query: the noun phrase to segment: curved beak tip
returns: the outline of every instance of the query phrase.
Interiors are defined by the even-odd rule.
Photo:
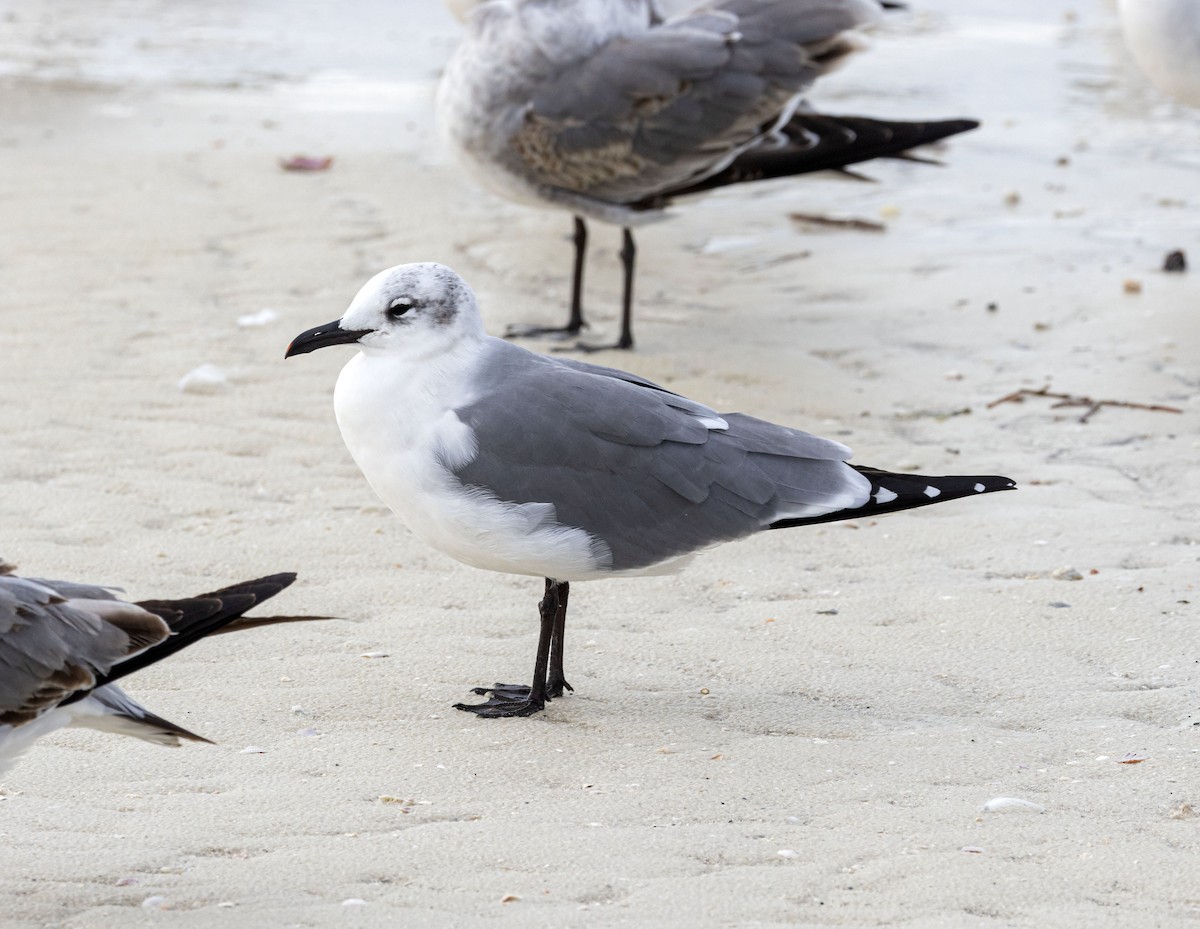
[[[332,322],[320,325],[299,334],[290,343],[285,352],[285,359],[297,355],[308,353],[331,345],[356,343],[371,330],[348,330],[341,328],[339,319]]]

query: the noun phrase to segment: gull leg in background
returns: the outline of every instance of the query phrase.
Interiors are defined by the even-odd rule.
[[[515,338],[549,336],[557,336],[565,338],[576,336],[588,325],[583,319],[582,304],[582,293],[588,236],[586,223],[583,217],[576,215],[574,219],[574,236],[575,256],[572,281],[572,289],[569,320],[564,327],[544,327],[531,324],[515,324],[508,327],[504,334],[505,338]]]
[[[631,230],[627,227],[622,228],[622,248],[620,254],[623,270],[623,288],[621,326],[621,333],[616,343],[604,344],[578,343],[574,346],[556,349],[560,351],[572,351],[593,352],[613,349],[626,350],[633,348],[634,343],[631,328],[636,247]]]

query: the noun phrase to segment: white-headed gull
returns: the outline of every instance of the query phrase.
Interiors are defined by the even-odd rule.
[[[846,463],[851,451],[837,442],[737,413],[723,414],[627,372],[534,353],[485,334],[473,292],[457,274],[441,264],[406,264],[379,273],[361,289],[342,318],[297,335],[286,352],[289,357],[332,345],[353,344],[359,351],[342,369],[334,394],[335,413],[344,441],[372,487],[418,538],[457,559],[479,568],[546,578],[538,652],[532,687],[496,686],[485,704],[458,707],[486,716],[529,715],[568,687],[561,667],[568,582],[614,576],[672,573],[697,552],[762,531],[873,515],[1014,488],[1008,477],[896,474]]]

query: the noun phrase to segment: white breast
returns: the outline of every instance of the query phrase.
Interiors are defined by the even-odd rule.
[[[422,541],[458,560],[482,569],[575,581],[605,575],[612,556],[606,545],[582,530],[556,524],[553,506],[547,503],[511,504],[479,489],[465,488],[450,470],[474,458],[476,450],[474,433],[453,411],[470,401],[467,372],[427,363],[418,367],[400,364],[394,357],[361,353],[344,366],[335,388],[335,413],[346,446],[373,489]]]

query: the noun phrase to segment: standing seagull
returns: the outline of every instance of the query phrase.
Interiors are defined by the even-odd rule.
[[[575,214],[575,253],[570,316],[565,328],[516,327],[508,335],[578,334],[584,325],[581,298],[588,218],[622,226],[624,280],[621,333],[613,348],[632,348],[631,318],[635,249],[631,227],[660,219],[674,198],[732,184],[838,168],[880,157],[902,157],[910,149],[977,127],[976,121],[896,122],[815,114],[803,104],[802,96],[816,80],[862,46],[858,30],[877,21],[883,8],[879,0],[724,0],[689,14],[662,20],[651,0],[484,0],[470,13],[465,37],[447,67],[439,88],[437,111],[443,133],[481,180],[501,195],[538,206],[565,209]]]
[[[874,515],[1014,487],[1009,478],[895,474],[845,463],[851,451],[839,443],[740,414],[723,414],[623,371],[543,356],[485,334],[474,295],[465,282],[446,266],[428,263],[397,266],[375,276],[360,290],[342,319],[300,333],[286,350],[289,357],[336,344],[355,344],[359,350],[338,377],[334,398],[336,417],[346,445],[372,487],[418,538],[459,560],[480,568],[546,578],[533,686],[500,685],[475,691],[493,696],[482,704],[456,706],[486,717],[530,715],[570,688],[563,673],[564,624],[570,581],[616,576],[673,573],[694,553],[765,530]]]
[[[185,648],[208,634],[307,617],[242,618],[246,611],[289,586],[297,575],[285,572],[190,598],[132,603],[116,599],[110,591],[99,586],[0,575],[0,774],[39,737],[65,726],[87,727],[132,736],[166,746],[179,746],[180,740],[210,741],[146,710],[113,682]]]

